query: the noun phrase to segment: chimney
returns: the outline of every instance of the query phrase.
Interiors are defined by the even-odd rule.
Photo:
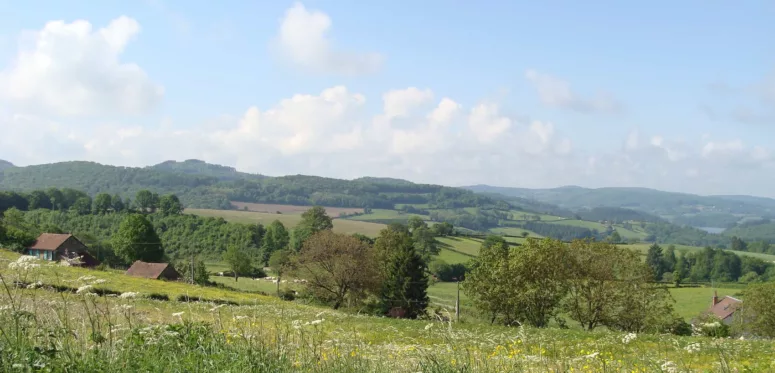
[[[712,300],[712,306],[715,306],[718,302],[718,297],[717,292],[718,291],[714,290],[714,294]]]

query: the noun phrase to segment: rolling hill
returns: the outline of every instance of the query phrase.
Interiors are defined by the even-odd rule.
[[[574,211],[599,207],[617,207],[641,211],[682,224],[698,227],[712,227],[725,228],[747,217],[766,217],[775,215],[775,199],[747,196],[701,196],[692,194],[668,192],[645,188],[602,188],[592,189],[575,186],[570,186],[547,189],[534,189],[499,187],[484,185],[475,185],[464,188],[477,192],[497,193],[507,196],[521,198],[543,203],[553,204]]]

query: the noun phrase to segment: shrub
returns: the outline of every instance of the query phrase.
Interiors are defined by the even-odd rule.
[[[169,301],[170,299],[168,295],[160,293],[151,293],[147,295],[147,297],[148,299],[164,301]]]
[[[281,290],[279,293],[279,298],[283,300],[290,301],[291,301],[295,300],[296,296],[294,291],[290,290]]]

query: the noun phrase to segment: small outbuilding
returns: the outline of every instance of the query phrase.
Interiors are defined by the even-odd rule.
[[[152,263],[140,261],[138,260],[133,263],[131,267],[124,273],[129,276],[146,278],[150,279],[173,280],[177,280],[180,278],[180,274],[176,271],[170,263]]]
[[[101,263],[89,253],[87,246],[71,234],[42,233],[37,239],[34,244],[25,250],[25,254],[45,260],[63,262],[72,266],[89,267],[97,266]]]

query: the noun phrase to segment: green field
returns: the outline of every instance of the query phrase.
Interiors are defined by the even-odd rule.
[[[682,288],[670,288],[670,293],[676,301],[674,308],[678,315],[688,320],[699,315],[702,312],[706,310],[710,307],[714,290],[718,292],[719,299],[725,296],[733,296],[739,299],[743,299],[739,294],[742,289],[728,288],[694,287],[686,287]]]
[[[731,251],[735,254],[741,256],[749,256],[772,262],[775,261],[775,255],[757,253],[753,253],[738,251]],[[648,249],[653,244],[647,243],[641,243],[637,244],[618,245],[627,248],[634,250],[639,251],[644,254],[647,253]],[[690,252],[702,250],[705,248],[696,246],[678,245],[674,245],[677,252],[684,251]],[[663,250],[664,251],[670,244],[660,244]]]
[[[360,221],[388,220],[407,220],[414,216],[419,217],[424,220],[428,220],[428,216],[424,215],[414,214],[405,213],[400,211],[395,210],[379,209],[374,209],[371,214],[366,214],[345,218],[349,220]]]
[[[551,222],[561,220],[565,220],[565,218],[556,216],[538,213],[525,212],[525,211],[512,210],[508,211],[513,215],[513,221],[526,221],[533,220],[532,216],[538,216],[542,222]]]
[[[254,224],[259,223],[264,225],[268,225],[275,220],[281,221],[286,227],[290,228],[296,226],[301,220],[301,214],[276,214],[245,211],[227,210],[193,209],[186,209],[184,212],[207,217],[219,217],[231,222]],[[334,219],[333,222],[335,232],[347,234],[359,233],[373,237],[377,236],[382,229],[386,227],[384,224],[380,224],[342,219]]]
[[[512,227],[499,227],[490,229],[490,232],[497,234],[502,234],[512,236],[522,236],[523,232],[527,232],[530,238],[531,237],[541,238],[544,237],[540,235],[531,231],[520,228]]]

